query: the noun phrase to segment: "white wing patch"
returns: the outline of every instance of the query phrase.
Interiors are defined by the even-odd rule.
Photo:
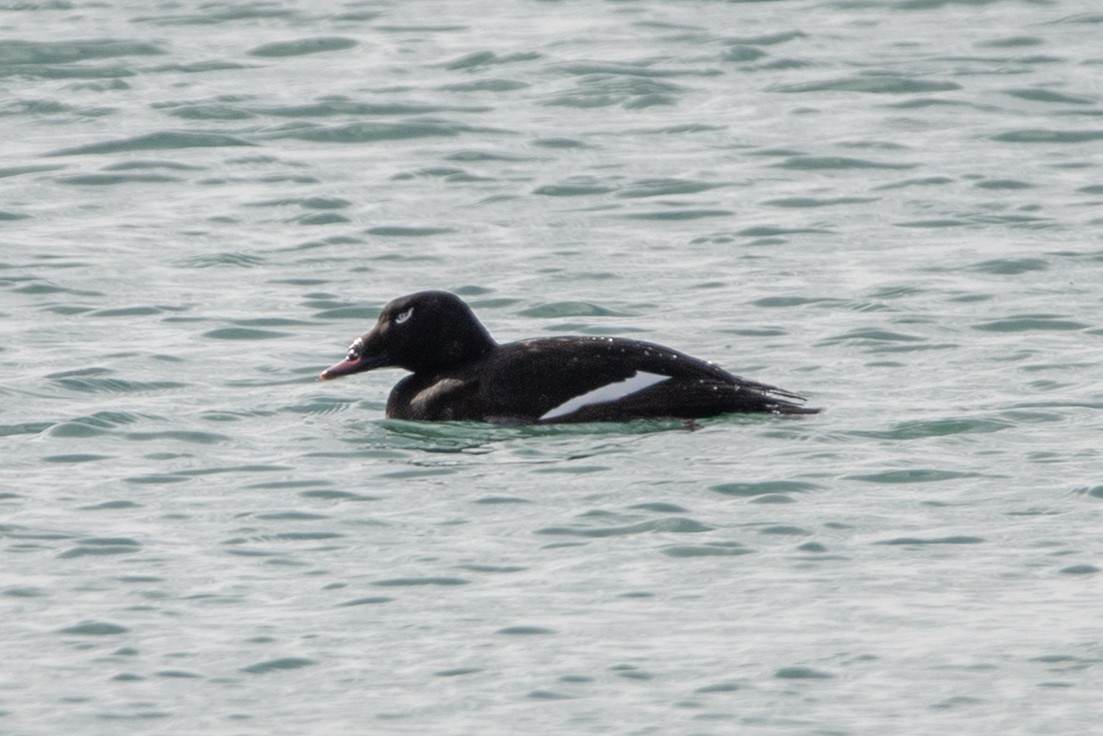
[[[640,371],[625,380],[604,385],[573,398],[545,413],[538,420],[552,419],[567,415],[586,406],[614,401],[636,393],[656,384],[671,378],[670,376]]]

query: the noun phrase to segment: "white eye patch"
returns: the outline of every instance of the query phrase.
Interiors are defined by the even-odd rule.
[[[397,324],[401,324],[405,322],[412,316],[413,312],[413,307],[411,307],[401,312],[394,317],[394,322]]]
[[[670,376],[640,371],[624,380],[604,385],[573,398],[550,410],[538,419],[543,420],[552,419],[567,415],[586,406],[615,401],[634,394],[663,381],[670,379]]]

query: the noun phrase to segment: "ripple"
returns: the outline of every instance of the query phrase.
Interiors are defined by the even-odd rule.
[[[880,328],[859,328],[837,336],[829,337],[819,342],[825,345],[831,345],[843,343],[855,343],[867,345],[877,345],[885,343],[913,343],[926,342],[923,337],[896,332]]]
[[[615,196],[622,198],[639,198],[693,194],[717,188],[725,185],[701,181],[666,178],[661,179],[646,179],[637,181],[618,191]]]
[[[90,290],[81,290],[64,287],[46,280],[34,278],[30,280],[30,283],[11,289],[15,293],[34,295],[59,294],[71,294],[76,296],[91,297],[101,297],[105,296],[102,292]],[[86,311],[84,308],[78,308],[82,311]]]
[[[287,332],[241,327],[232,327],[228,328],[220,328],[204,332],[201,336],[213,339],[239,341],[252,341],[278,339],[288,337],[293,334]]]
[[[153,67],[150,71],[159,72],[176,72],[188,74],[203,73],[215,71],[245,70],[251,67],[241,63],[223,60],[205,60],[196,62],[172,63]]]
[[[937,186],[954,183],[954,179],[943,176],[924,177],[912,178],[873,187],[873,191],[898,189],[919,186]]]
[[[328,490],[312,490],[308,491],[302,491],[299,495],[305,498],[310,498],[331,501],[367,502],[380,500],[379,496],[370,495],[346,491]],[[248,487],[271,487],[270,485],[260,484]]]
[[[592,316],[630,316],[626,313],[619,312],[594,304],[586,302],[554,302],[533,306],[518,313],[522,316],[537,318],[549,318],[554,319],[567,317]]]
[[[404,116],[438,114],[444,112],[484,112],[492,109],[488,107],[447,105],[436,103],[410,102],[358,102],[342,98],[322,100],[308,104],[247,108],[252,113],[281,117],[291,117],[295,118],[310,117],[354,116],[374,117],[379,116]]]
[[[282,139],[294,139],[312,142],[334,144],[365,143],[438,137],[454,137],[474,129],[459,123],[412,120],[394,123],[372,122],[358,122],[328,126],[316,125],[304,125],[280,132],[267,134],[269,138]]]
[[[213,3],[202,5],[203,12],[194,14],[170,14],[151,16],[135,16],[130,20],[137,23],[149,23],[157,25],[211,25],[238,21],[265,20],[284,18],[291,19],[302,18],[297,12],[265,3],[229,3],[223,4]]]
[[[483,671],[483,668],[469,667],[461,667],[434,672],[433,675],[437,677],[453,677],[471,674],[475,674]]]
[[[124,509],[141,508],[141,505],[132,501],[124,500],[117,500],[115,501],[106,501],[90,505],[79,507],[81,511],[98,511],[111,510],[109,511]]]
[[[161,670],[156,673],[157,677],[169,678],[192,679],[197,679],[202,678],[202,675],[184,670]]]
[[[971,265],[970,270],[981,273],[988,273],[996,275],[1015,275],[1046,270],[1050,267],[1048,262],[1039,258],[1024,258],[1012,259],[1002,258],[984,261]]]
[[[964,478],[982,477],[979,473],[948,471],[934,469],[914,468],[910,469],[887,471],[879,473],[845,476],[849,479],[873,483],[902,484],[939,482]]]
[[[169,440],[191,444],[208,445],[231,442],[232,438],[225,435],[191,430],[167,430],[156,432],[132,432],[126,434],[127,439],[144,442],[162,440]]]
[[[337,605],[341,607],[352,607],[364,605],[376,605],[391,602],[395,600],[393,597],[385,596],[369,596],[346,601]]]
[[[740,556],[754,553],[753,549],[747,548],[737,543],[711,543],[704,545],[671,545],[661,549],[662,554],[675,558],[723,557]]]
[[[610,667],[608,669],[619,677],[631,680],[642,681],[648,681],[654,679],[653,674],[634,665],[626,664],[621,664]]]
[[[55,171],[65,168],[64,166],[56,165],[26,165],[28,166],[0,167],[0,179],[28,174]]]
[[[441,91],[460,92],[484,92],[505,93],[529,88],[533,85],[526,82],[510,79],[496,78],[498,79],[481,79],[465,82],[445,84],[438,87]]]
[[[38,421],[13,424],[0,424],[0,437],[19,435],[29,435],[38,434],[49,429],[56,425],[52,422],[46,421]]]
[[[264,520],[281,521],[307,521],[326,520],[332,518],[327,515],[301,511],[275,511],[273,512],[264,512],[255,514],[255,518]]]
[[[788,495],[784,494],[765,494],[763,495],[755,496],[750,503],[761,504],[781,504],[798,503],[795,499]]]
[[[816,198],[806,197],[790,197],[779,199],[767,200],[762,203],[771,206],[789,208],[813,208],[866,203],[878,201],[879,198],[859,197]]]
[[[48,597],[49,593],[45,589],[29,586],[18,586],[14,587],[7,587],[0,591],[1,595],[17,598],[31,598]]]
[[[349,306],[347,307],[342,307],[327,309],[313,313],[313,318],[320,320],[354,320],[360,322],[369,322],[377,318],[379,312],[378,308]]]
[[[774,673],[775,677],[781,679],[831,679],[835,675],[808,667],[798,666],[792,666],[779,669]]]
[[[757,531],[762,534],[777,536],[810,536],[812,532],[799,527],[784,525],[765,526]]]
[[[684,92],[684,88],[677,84],[647,77],[646,72],[634,69],[629,71],[611,71],[606,67],[575,66],[577,73],[585,74],[572,91],[558,93],[544,101],[543,105],[585,109],[618,105],[628,109],[641,109],[658,105],[673,105],[678,97]]]
[[[425,226],[401,226],[393,225],[391,226],[378,226],[367,229],[365,232],[371,235],[387,237],[427,237],[454,232],[453,228]]]
[[[518,625],[519,626],[512,626],[499,629],[496,633],[505,635],[520,636],[547,635],[557,633],[552,629],[543,627]]]
[[[1103,485],[1098,485],[1096,486],[1076,488],[1075,492],[1078,493],[1087,495],[1093,498],[1103,499]]]
[[[960,434],[987,434],[1001,431],[1014,426],[1012,422],[980,418],[951,418],[931,420],[907,421],[899,423],[887,430],[878,431],[860,430],[853,431],[853,435],[891,440],[907,440],[949,436]]]
[[[470,584],[470,581],[462,578],[454,577],[407,577],[386,579],[372,582],[373,585],[385,587],[404,587],[427,586],[457,586]]]
[[[628,508],[643,510],[658,513],[684,513],[688,510],[675,504],[663,502],[649,502],[647,503],[633,504]]]
[[[73,83],[72,87],[76,89],[82,86],[96,91],[109,89],[114,90],[130,90],[130,85],[122,81],[123,78],[136,76],[136,72],[130,68],[119,65],[47,65],[37,66],[29,65],[23,68],[22,72],[26,77],[53,80],[111,80],[102,82],[90,81],[82,85]]]
[[[9,40],[0,41],[0,55],[6,65],[45,65],[64,64],[94,59],[117,58],[117,57],[162,55],[167,53],[163,48],[151,43],[105,39],[94,40],[47,42],[36,42]]]
[[[252,254],[239,252],[221,252],[192,257],[179,262],[180,266],[186,268],[205,268],[229,266],[234,267],[249,268],[266,264],[266,259]]]
[[[531,500],[517,497],[505,496],[486,496],[473,502],[477,504],[490,505],[521,504],[533,503]],[[1103,498],[1103,487],[1101,487],[1099,496]]]
[[[1071,320],[1064,315],[1041,315],[1021,315],[972,325],[972,329],[989,332],[1020,332],[1043,331],[1075,331],[1088,329],[1091,325]]]
[[[801,170],[859,170],[868,169],[903,170],[916,168],[917,164],[878,162],[866,159],[837,156],[793,156],[773,166],[783,168]]]
[[[188,131],[162,131],[154,133],[128,138],[62,149],[44,155],[49,156],[61,156],[122,153],[154,150],[216,147],[254,146],[255,144],[238,137],[219,133]]]
[[[961,86],[954,82],[925,79],[881,73],[870,74],[836,79],[807,82],[769,87],[769,91],[787,93],[797,93],[831,91],[860,92],[880,94],[912,94],[960,90]]]
[[[1103,140],[1103,130],[1067,130],[1063,131],[1044,129],[1022,129],[999,134],[991,137],[991,140],[999,142],[1022,143],[1044,143],[1073,144],[1088,143]]]
[[[265,661],[241,668],[241,671],[250,674],[265,674],[276,672],[299,669],[317,664],[317,661],[311,659],[299,657],[285,657]]]
[[[721,54],[720,58],[724,61],[739,63],[753,62],[767,56],[767,52],[752,46],[736,44],[731,44]]]
[[[111,458],[113,456],[82,453],[54,455],[42,457],[42,461],[48,463],[72,464],[97,461]]]
[[[58,633],[82,636],[112,636],[126,633],[130,630],[125,627],[107,622],[93,621],[87,621],[76,625],[60,629]]]
[[[734,215],[734,211],[723,209],[669,209],[671,210],[650,211],[631,213],[617,216],[625,219],[648,220],[681,221],[693,220],[716,217],[726,217]]]
[[[845,304],[845,300],[825,297],[801,296],[790,295],[792,296],[777,296],[765,297],[749,302],[754,306],[768,308],[779,308],[796,307],[814,304],[824,304],[838,306]]]
[[[252,464],[225,466],[217,466],[180,470],[176,474],[185,477],[196,477],[234,473],[250,475],[261,473],[284,473],[289,469],[285,466],[269,463],[262,464]],[[311,483],[311,481],[279,481],[268,483],[260,483],[246,487],[271,488],[298,487],[298,483]]]
[[[103,411],[86,416],[73,419],[54,425],[50,432],[50,436],[65,437],[90,437],[104,434],[117,428],[133,424],[142,420],[143,416],[124,412]]]
[[[189,478],[182,476],[171,474],[145,474],[147,475],[130,476],[123,479],[125,482],[137,485],[163,485],[187,482]]]
[[[769,46],[787,43],[791,41],[807,38],[807,34],[801,31],[783,31],[759,35],[733,37],[725,39],[725,43],[730,44],[762,46]]]
[[[651,520],[627,526],[611,527],[561,526],[540,528],[536,533],[547,535],[560,535],[596,538],[626,536],[644,533],[697,533],[713,531],[714,528],[691,519],[675,517],[657,520]]]
[[[268,43],[254,48],[247,52],[250,56],[269,57],[281,57],[296,56],[349,49],[359,45],[354,39],[342,37],[313,37],[281,42]]]
[[[961,227],[971,224],[969,221],[949,218],[941,218],[937,219],[929,219],[910,221],[904,221],[895,223],[896,226],[901,227],[925,229]]]
[[[0,523],[0,538],[7,538],[19,540],[42,541],[55,541],[72,539],[74,535],[64,532],[41,529],[19,525]],[[35,545],[26,544],[27,548]]]
[[[254,114],[240,107],[224,103],[216,104],[212,103],[194,104],[170,103],[165,105],[168,113],[174,117],[189,120],[219,121],[242,120],[252,118]]]
[[[67,389],[83,393],[112,393],[119,394],[152,392],[183,388],[188,384],[178,382],[166,381],[144,382],[108,377],[113,371],[101,368],[89,368],[46,375],[46,378],[52,382]]]
[[[619,76],[637,78],[701,77],[721,76],[722,72],[717,69],[682,67],[673,67],[663,64],[656,63],[656,60],[642,60],[633,62],[615,63],[603,61],[577,61],[559,65],[558,70],[571,75],[587,78],[597,75]]]
[[[1000,191],[1013,191],[1034,188],[1036,185],[1024,181],[1012,179],[989,179],[978,182],[975,186],[982,189]]]
[[[342,538],[347,535],[336,532],[329,532],[319,531],[317,532],[286,532],[270,535],[267,539],[278,541],[288,541],[292,542],[305,541],[322,541]]]
[[[100,173],[96,174],[81,174],[57,178],[58,183],[83,186],[113,186],[131,184],[155,184],[181,182],[181,178],[163,174],[142,173],[122,174],[113,174]]]
[[[498,574],[505,574],[525,571],[530,568],[519,566],[503,566],[468,564],[459,565],[459,569],[467,570],[471,572]]]
[[[62,559],[66,559],[90,556],[105,556],[127,554],[139,551],[142,545],[135,540],[127,538],[90,538],[80,540],[77,546],[60,553],[58,557]]]
[[[727,483],[711,486],[709,490],[725,495],[745,498],[769,494],[788,493],[803,493],[821,489],[817,484],[799,481],[765,481],[755,483],[737,482]]]
[[[315,196],[299,200],[298,204],[305,209],[318,210],[328,210],[348,208],[353,204],[349,201],[341,198],[331,197],[321,197]]]
[[[167,311],[180,311],[178,310],[170,310],[163,307],[151,306],[135,306],[133,307],[115,308],[94,310],[88,313],[89,316],[100,317],[124,317],[149,316],[163,313]]]
[[[1036,36],[1030,36],[1018,35],[1010,37],[991,40],[980,41],[976,45],[982,48],[1028,48],[1043,45],[1044,40]]]
[[[933,545],[967,545],[984,543],[986,540],[980,537],[964,535],[956,535],[954,536],[928,538],[908,537],[900,537],[876,542],[873,544],[884,545],[918,546]]]
[[[319,396],[312,399],[307,404],[289,405],[281,408],[282,411],[298,414],[323,416],[342,412],[354,406],[356,402],[343,399]]]
[[[499,55],[491,51],[478,51],[466,54],[451,61],[442,64],[443,68],[457,71],[496,66],[540,59],[541,54],[533,52],[518,52],[510,54]]]

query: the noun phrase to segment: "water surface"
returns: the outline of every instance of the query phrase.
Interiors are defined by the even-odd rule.
[[[5,9],[0,30],[0,446],[0,640],[0,731],[7,733],[467,733],[768,734],[1087,733],[1096,727],[1103,638],[1099,621],[1103,314],[1103,141],[1099,10],[1089,1],[640,3],[17,3]],[[383,371],[320,385],[316,378],[392,297],[421,288],[450,288],[471,302],[498,340],[553,334],[622,334],[672,345],[744,375],[801,392],[826,412],[813,418],[731,417],[705,421],[697,432],[668,422],[541,429],[385,421],[382,407],[398,373]]]

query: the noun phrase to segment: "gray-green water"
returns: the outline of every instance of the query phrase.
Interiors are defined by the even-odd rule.
[[[1085,734],[1099,728],[1103,385],[1103,14],[1094,0],[834,2],[83,2],[6,3],[0,14],[0,634],[0,733],[11,734],[217,733],[590,734]],[[385,422],[381,410],[398,372],[379,372],[321,385],[315,379],[392,297],[426,287],[462,292],[501,341],[550,333],[627,334],[664,343],[809,396],[819,417],[713,419],[693,433],[663,423],[541,430]]]

